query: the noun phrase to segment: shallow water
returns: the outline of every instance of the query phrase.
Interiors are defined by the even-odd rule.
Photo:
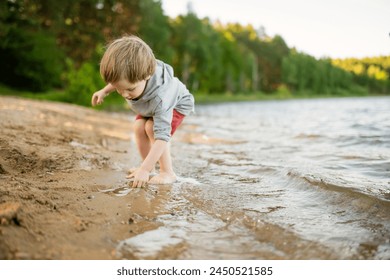
[[[185,175],[167,191],[170,198],[166,203],[164,213],[158,214],[157,221],[161,223],[161,227],[122,241],[118,246],[118,250],[126,259],[126,251],[132,251],[138,258],[224,259],[390,259],[390,98],[386,97],[371,98],[355,98],[273,101],[197,106],[197,115],[189,118],[175,141],[183,143],[172,148],[178,174]]]

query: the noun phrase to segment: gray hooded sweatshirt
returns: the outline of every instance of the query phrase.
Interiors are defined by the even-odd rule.
[[[154,135],[156,140],[158,139],[168,142],[171,137],[171,125],[174,108],[180,113],[187,116],[192,112],[194,112],[194,96],[188,91],[186,87],[178,78],[174,77],[173,68],[169,65],[157,59],[155,72],[147,82],[144,92],[138,100],[127,100],[128,103],[132,110],[144,117],[153,117],[154,125]]]

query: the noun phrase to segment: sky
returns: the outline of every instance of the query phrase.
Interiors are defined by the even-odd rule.
[[[390,55],[390,0],[191,0],[191,6],[199,18],[207,17],[213,21],[218,20],[224,23],[233,23],[237,22],[244,25],[251,24],[256,30],[262,25],[265,29],[268,36],[281,35],[289,47],[294,47],[300,51],[318,58],[326,57],[337,58],[353,57],[358,58],[386,55]],[[162,0],[162,4],[165,14],[171,17],[175,17],[180,14],[186,14],[189,0]]]

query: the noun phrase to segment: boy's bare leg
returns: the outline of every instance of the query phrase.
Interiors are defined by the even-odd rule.
[[[159,160],[160,168],[160,173],[149,180],[149,183],[154,184],[169,184],[174,183],[177,179],[176,175],[173,170],[170,149],[170,143],[168,143],[167,146]],[[153,144],[154,142],[153,122],[152,120],[148,120],[146,124],[145,123],[146,132],[149,137],[149,138]]]
[[[147,121],[146,119],[137,119],[134,124],[134,128],[135,138],[138,150],[141,156],[142,160],[144,160],[148,154],[151,148],[151,143],[145,129],[145,125]]]
[[[147,134],[145,129],[145,125],[147,121],[146,119],[137,119],[134,124],[134,128],[135,138],[138,150],[141,156],[142,160],[144,160],[148,154],[151,148],[151,142],[148,135]],[[135,168],[131,168],[128,172],[130,174],[134,172],[137,168],[138,167],[133,167]],[[154,168],[151,172],[155,172]]]
[[[150,184],[169,184],[174,183],[177,179],[177,177],[173,170],[170,152],[170,145],[169,142],[159,161],[160,167],[160,173],[157,175],[151,178],[149,181]]]

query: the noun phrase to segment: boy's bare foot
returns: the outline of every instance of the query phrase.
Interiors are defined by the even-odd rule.
[[[171,184],[175,182],[176,182],[177,178],[175,173],[167,173],[163,172],[151,178],[148,183],[151,184],[161,185],[164,184]]]

